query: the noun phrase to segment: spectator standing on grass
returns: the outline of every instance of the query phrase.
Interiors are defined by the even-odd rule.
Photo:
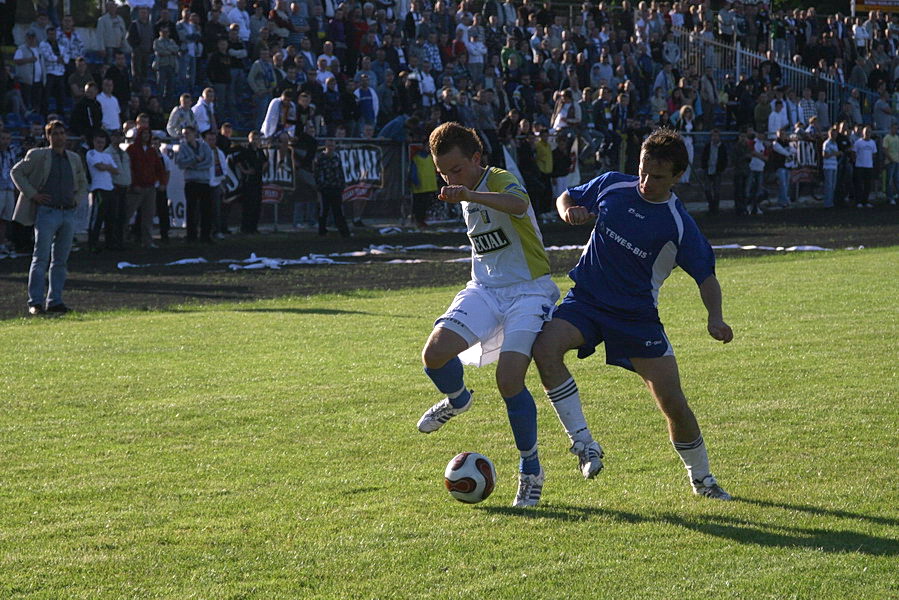
[[[721,178],[728,165],[728,158],[727,147],[722,143],[719,129],[712,129],[709,141],[703,149],[701,167],[704,173],[708,177],[704,190],[708,205],[708,214],[713,215],[718,214],[721,191]]]
[[[420,229],[427,228],[426,216],[437,196],[438,188],[436,169],[427,143],[423,143],[421,148],[412,156],[410,172],[412,195],[412,211],[416,226]]]
[[[127,211],[127,192],[131,184],[131,165],[129,153],[121,148],[124,137],[121,127],[110,131],[110,143],[104,152],[113,157],[117,170],[112,176],[113,190],[105,195],[104,201],[106,205],[105,216],[107,223],[106,245],[107,249],[118,250],[124,250],[124,238],[125,218]]]
[[[8,225],[12,220],[16,202],[15,193],[15,188],[9,172],[17,161],[17,153],[11,144],[12,140],[11,133],[6,130],[0,130],[0,255],[5,255],[14,250],[7,238]]]
[[[892,205],[896,205],[896,200],[899,195],[899,135],[897,135],[897,123],[893,122],[890,126],[888,134],[883,137],[882,144],[882,148],[884,153],[885,177],[885,191],[888,202]]]
[[[230,173],[225,154],[217,145],[217,133],[213,130],[207,130],[204,134],[204,141],[209,146],[212,159],[208,174],[211,202],[212,206],[214,235],[218,239],[224,239],[226,234],[229,233],[227,225],[227,211],[224,206],[224,196],[223,183]]]
[[[772,152],[770,156],[769,166],[773,166],[775,170],[778,183],[778,204],[780,208],[788,208],[789,204],[789,186],[790,170],[793,160],[793,152],[790,145],[789,134],[789,128],[783,127],[777,130],[776,139],[772,143]]]
[[[854,169],[855,179],[855,187],[858,194],[856,201],[856,208],[864,207],[869,208],[873,207],[870,198],[874,181],[874,155],[878,152],[876,143],[871,137],[871,128],[866,126],[862,130],[862,137],[855,141],[852,148],[855,155]]]
[[[171,156],[172,151],[170,148],[164,153],[161,148],[161,139],[154,134],[151,139],[151,145],[162,163],[161,180],[156,188],[155,199],[156,214],[159,227],[160,241],[168,241],[171,224],[171,213],[169,207],[169,200],[167,187],[170,179],[170,175],[174,162]]]
[[[735,211],[736,216],[743,216],[746,212],[746,194],[747,180],[749,176],[750,150],[750,142],[745,132],[741,131],[738,135],[737,140],[733,149],[733,180]]]
[[[242,182],[241,199],[242,205],[241,232],[247,234],[259,233],[258,228],[261,206],[261,199],[263,174],[267,165],[267,158],[265,152],[260,149],[261,133],[255,130],[248,133],[248,145],[237,153],[235,160],[236,167],[242,175]]]
[[[838,131],[836,127],[831,127],[828,131],[827,139],[822,143],[822,167],[824,182],[824,191],[823,206],[826,208],[833,208],[837,181],[838,164],[838,160],[841,154],[837,141]]]
[[[138,210],[140,210],[139,232],[139,243],[144,248],[159,248],[153,241],[152,231],[153,221],[156,214],[156,189],[166,178],[163,164],[158,152],[153,147],[151,142],[152,134],[149,128],[140,126],[135,133],[134,141],[126,148],[130,158],[132,173],[132,180],[128,196],[128,207],[125,220],[127,224]]]
[[[298,200],[294,202],[294,210],[293,223],[294,227],[306,226],[311,227],[317,226],[319,201],[317,185],[314,174],[314,162],[317,152],[318,144],[315,138],[316,129],[314,124],[310,121],[302,131],[298,131],[296,137],[288,142],[284,138],[290,139],[286,134],[281,134],[280,139],[285,146],[289,143],[290,149],[285,148],[286,151],[292,151],[295,158],[294,174],[298,187],[296,196]],[[346,130],[341,128],[336,137],[346,137]]]
[[[765,167],[768,159],[768,155],[765,144],[755,131],[750,129],[746,135],[751,145],[750,150],[749,176],[747,180],[746,191],[747,214],[763,214],[759,206],[760,199],[765,198],[764,177]]]
[[[329,213],[333,213],[334,221],[342,237],[349,237],[350,233],[342,209],[342,197],[345,181],[342,162],[336,151],[336,143],[334,139],[326,139],[324,150],[316,157],[314,167],[315,177],[320,196],[320,207],[318,219],[318,235],[323,236],[327,234],[326,226]]]
[[[182,137],[175,158],[175,163],[183,172],[185,184],[184,195],[186,202],[186,239],[188,243],[197,241],[197,232],[199,227],[201,242],[212,243],[212,201],[209,183],[209,172],[213,162],[212,151],[207,143],[198,140],[196,130],[191,126],[185,126],[182,131]]]
[[[24,159],[13,166],[9,174],[19,193],[13,217],[20,224],[34,227],[34,247],[28,282],[28,311],[31,316],[47,313],[64,314],[70,310],[63,302],[63,290],[67,275],[67,264],[75,233],[75,210],[79,202],[87,193],[87,182],[80,155],[66,149],[67,138],[64,124],[60,121],[50,121],[44,129],[50,148],[34,148],[27,153]],[[45,296],[48,267],[49,265],[49,291]]]
[[[99,241],[100,231],[105,228],[105,235],[104,242],[108,248],[111,244],[112,223],[107,219],[107,211],[110,197],[113,192],[113,183],[112,176],[119,171],[113,157],[105,151],[110,142],[109,135],[104,131],[98,130],[93,134],[92,147],[86,154],[86,162],[90,176],[90,210],[88,244],[89,250],[96,252],[100,251]]]

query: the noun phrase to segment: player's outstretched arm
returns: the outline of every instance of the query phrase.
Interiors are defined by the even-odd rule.
[[[579,225],[590,221],[593,217],[586,208],[578,205],[571,197],[567,190],[557,198],[556,203],[557,210],[563,221],[571,225]]]
[[[727,343],[733,340],[734,335],[730,326],[723,320],[722,311],[722,294],[720,285],[715,275],[710,275],[699,286],[702,300],[708,312],[708,332],[715,339]]]
[[[479,192],[473,191],[461,185],[454,185],[450,186],[443,186],[438,198],[446,203],[458,203],[463,201],[480,204],[498,211],[514,215],[523,215],[528,209],[529,204],[527,200],[516,195],[498,192]]]

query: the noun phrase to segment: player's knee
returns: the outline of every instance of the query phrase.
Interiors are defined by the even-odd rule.
[[[690,412],[686,397],[679,389],[671,392],[659,393],[656,394],[656,399],[660,408],[667,417],[673,420],[677,421]]]
[[[432,344],[427,344],[422,351],[422,362],[425,367],[431,369],[438,369],[444,366],[454,356],[447,352],[438,345]]]
[[[524,388],[524,376],[517,373],[508,373],[497,370],[496,375],[496,381],[498,390],[503,398],[510,398],[521,392]]]
[[[564,353],[562,349],[557,343],[553,341],[552,336],[541,334],[536,339],[532,348],[532,357],[539,368],[557,363],[561,360]]]

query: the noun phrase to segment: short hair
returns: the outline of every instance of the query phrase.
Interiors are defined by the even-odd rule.
[[[58,128],[62,128],[65,133],[66,127],[62,121],[58,120],[52,120],[45,125],[44,130],[46,136],[49,137],[54,129]]]
[[[440,125],[432,131],[429,137],[429,148],[432,155],[439,156],[448,153],[454,148],[458,148],[466,158],[471,158],[477,153],[483,154],[483,147],[479,137],[474,129],[465,127],[456,122],[448,122]]]
[[[661,162],[669,162],[672,167],[672,174],[678,174],[684,172],[689,164],[689,158],[685,142],[677,132],[667,127],[662,127],[651,133],[644,141],[641,148],[641,153],[654,160]]]

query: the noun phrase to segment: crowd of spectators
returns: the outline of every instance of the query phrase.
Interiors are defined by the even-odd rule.
[[[422,141],[439,122],[457,121],[480,131],[491,163],[503,166],[506,148],[515,159],[540,212],[549,210],[555,178],[561,181],[575,163],[635,172],[640,141],[653,127],[671,126],[687,134],[690,151],[701,150],[683,180],[717,175],[697,160],[706,155],[711,130],[742,131],[738,147],[728,138],[730,166],[748,181],[733,193],[747,198],[765,188],[756,181],[757,163],[779,163],[778,136],[815,142],[818,165],[825,169],[824,138],[847,138],[838,156],[840,177],[875,182],[876,174],[867,175],[867,153],[853,151],[867,124],[878,134],[890,128],[899,112],[899,16],[872,11],[863,17],[819,16],[814,8],[771,11],[766,4],[727,2],[715,12],[709,2],[586,2],[573,8],[525,0],[411,0],[294,0],[190,0],[129,0],[127,7],[110,1],[97,23],[93,48],[86,47],[69,15],[39,13],[37,20],[23,29],[11,63],[0,67],[0,112],[15,139],[3,152],[19,154],[41,142],[41,127],[48,119],[59,119],[91,149],[97,132],[124,132],[127,138],[146,128],[150,146],[157,137],[183,138],[190,128],[200,140],[210,131],[219,143],[225,130],[258,131],[259,144],[311,136],[381,137],[402,141]],[[737,42],[764,55],[758,66],[736,78],[711,44]],[[813,76],[801,90],[785,86],[784,70],[792,66],[808,68]],[[873,169],[885,164],[894,181],[896,153],[885,151],[876,134]],[[677,37],[685,32],[702,45],[703,61],[689,59]],[[148,191],[137,204],[143,219],[152,208]],[[854,192],[853,203],[864,206],[871,200]],[[884,191],[895,200],[895,182]]]

